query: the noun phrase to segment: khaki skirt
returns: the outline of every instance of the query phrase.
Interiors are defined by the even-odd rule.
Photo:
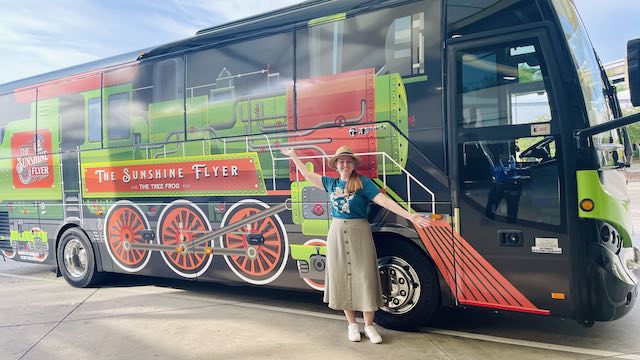
[[[335,310],[375,311],[384,304],[381,290],[381,286],[377,263],[377,256],[369,224],[366,219],[334,219],[331,223],[327,239],[327,260],[325,272],[325,284],[324,301],[331,308]]]

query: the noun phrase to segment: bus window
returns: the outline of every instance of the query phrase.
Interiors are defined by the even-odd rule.
[[[515,125],[550,122],[551,118],[548,95],[545,84],[546,70],[539,55],[535,44],[529,43],[524,43],[511,46],[503,46],[488,50],[466,52],[462,54],[461,84],[463,112],[461,120],[464,128],[476,128],[492,126]]]
[[[19,102],[18,99],[19,96],[14,93],[7,93],[9,94],[0,95],[0,109],[2,109],[2,114],[0,117],[0,145],[4,143],[5,139],[5,134],[7,134],[7,128],[9,124],[15,121],[29,119],[31,116],[30,102]],[[35,131],[35,123],[34,121],[29,130]],[[35,98],[35,90],[26,92],[33,92],[33,98]]]
[[[541,21],[542,19],[538,5],[536,1],[514,1],[510,2],[499,0],[488,0],[480,2],[473,2],[474,6],[470,6],[470,0],[448,0],[446,12],[447,20],[447,38],[457,38],[469,34],[498,29]]]
[[[293,84],[293,42],[292,33],[281,33],[191,53],[186,56],[187,77],[186,82],[187,134],[189,140],[235,136],[251,133],[287,131],[287,107],[286,100],[287,88]],[[212,146],[220,146],[220,149],[211,149],[215,152],[223,152],[226,145],[215,142]],[[242,144],[238,143],[226,149],[230,151],[239,151]],[[230,139],[230,144],[239,139]]]
[[[129,103],[130,105],[129,93],[119,93],[111,95],[108,99],[109,119],[108,126],[110,140],[118,140],[130,138]]]
[[[174,58],[160,61],[154,65],[153,76],[153,98],[154,102],[158,102],[179,99],[183,98],[184,78],[184,67],[182,58]]]
[[[478,141],[463,143],[462,168],[464,196],[477,206],[483,209],[486,217],[493,220],[514,223],[522,220],[553,225],[561,225],[560,206],[560,191],[558,161],[554,136],[530,137],[498,141]]]
[[[424,75],[426,71],[425,60],[425,21],[425,1],[359,15],[343,20],[309,26],[307,31],[299,31],[298,43],[302,48],[298,55],[299,77],[313,77],[370,68],[374,68],[377,74],[397,73],[403,76]]]
[[[101,122],[102,118],[101,99],[98,97],[89,99],[87,103],[88,108],[87,112],[88,120],[88,142],[102,142],[102,127]]]

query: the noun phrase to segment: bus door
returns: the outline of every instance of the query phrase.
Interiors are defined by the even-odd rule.
[[[449,45],[448,100],[450,131],[451,169],[457,218],[454,248],[456,283],[455,296],[460,304],[543,314],[568,312],[571,273],[566,222],[560,129],[552,88],[555,70],[549,66],[553,59],[542,29],[485,38],[467,36],[452,40]]]

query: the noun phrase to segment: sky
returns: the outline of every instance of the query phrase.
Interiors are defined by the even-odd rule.
[[[87,62],[163,44],[193,36],[198,30],[300,2],[299,0],[80,0],[0,0],[0,84]],[[640,0],[608,0],[604,6],[600,0],[575,0],[596,49],[604,63],[624,58],[626,51],[626,40],[640,37],[640,28],[637,24],[640,18]]]

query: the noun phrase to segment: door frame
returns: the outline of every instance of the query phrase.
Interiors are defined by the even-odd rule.
[[[568,89],[577,89],[572,80],[574,75],[562,76],[563,72],[571,71],[575,72],[575,66],[564,63],[559,57],[565,56],[565,48],[561,44],[564,40],[553,23],[545,21],[537,23],[478,33],[446,40],[443,52],[446,90],[444,94],[445,117],[449,125],[447,130],[448,142],[448,160],[451,183],[451,200],[454,211],[455,230],[459,233],[465,224],[460,224],[458,215],[461,197],[460,184],[458,108],[459,101],[457,91],[459,76],[457,72],[457,53],[466,49],[487,47],[529,38],[537,40],[543,60],[547,67],[548,80],[544,84],[548,86],[547,92],[551,108],[552,119],[549,123],[551,127],[550,135],[555,135],[560,157],[559,167],[561,203],[563,208],[561,226],[571,248],[571,299],[572,317],[577,318],[584,318],[589,305],[587,278],[588,280],[587,243],[580,241],[580,230],[577,203],[576,166],[575,162],[576,152],[572,134],[577,125],[576,116],[584,120],[583,106],[576,100],[577,96],[573,96],[567,93]],[[508,139],[512,133],[522,131],[523,127],[529,127],[533,124],[515,125],[514,131],[509,131],[504,135],[491,138],[495,140]]]

